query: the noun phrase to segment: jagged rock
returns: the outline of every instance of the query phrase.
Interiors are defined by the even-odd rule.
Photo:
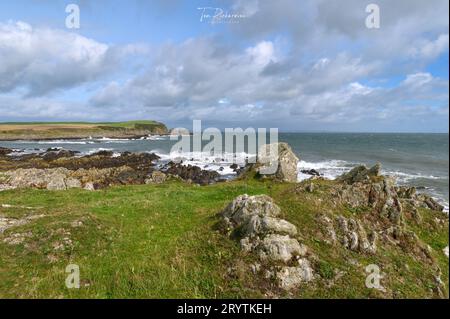
[[[349,172],[340,176],[337,180],[343,183],[338,188],[338,196],[342,202],[352,207],[372,207],[383,216],[389,219],[392,223],[397,224],[401,223],[402,219],[402,206],[396,191],[395,180],[394,178],[379,175],[381,168],[380,163],[369,169],[364,166],[360,166],[356,167]]]
[[[444,206],[440,204],[435,200],[432,197],[428,196],[424,196],[424,200],[423,201],[428,207],[429,208],[436,211],[442,211],[444,210]]]
[[[294,289],[298,287],[303,283],[312,281],[314,278],[313,273],[313,269],[312,269],[308,260],[304,258],[298,259],[298,266],[294,267],[288,267],[290,266],[283,267],[278,271],[276,273],[277,280],[279,281],[279,285],[282,289],[289,290]]]
[[[397,186],[394,178],[386,176],[380,176],[381,166],[382,165],[378,164],[368,170],[365,166],[360,166],[356,167],[349,172],[336,179],[347,185],[342,185],[338,194],[342,201],[348,204],[352,207],[358,207],[369,206],[374,208],[383,216],[387,217],[395,224],[401,223],[403,210],[402,203],[413,206],[414,208],[421,207],[427,208],[438,211],[443,211],[444,207],[431,197],[425,194],[417,194],[417,189],[414,187]],[[417,211],[412,210],[413,214],[418,215]]]
[[[381,164],[378,163],[369,169],[366,166],[362,165],[356,167],[349,171],[349,172],[344,174],[337,178],[338,182],[339,181],[345,182],[349,184],[353,184],[359,182],[365,182],[370,181],[371,177],[375,177],[380,175],[381,168]]]
[[[186,181],[189,181],[197,184],[204,185],[212,184],[221,181],[221,176],[218,172],[211,170],[202,170],[199,166],[185,165],[181,163],[169,163],[164,171],[167,174],[179,176],[181,178]]]
[[[298,256],[305,256],[307,250],[305,246],[299,244],[297,240],[292,238],[287,235],[269,234],[262,241],[258,247],[259,248],[258,253],[259,256],[262,260],[266,260],[287,262]]]
[[[308,175],[315,176],[321,176],[321,175],[317,170],[313,169],[308,169],[310,170],[301,170],[301,173]]]
[[[27,154],[20,156],[15,156],[5,157],[4,167],[0,168],[2,170],[12,170],[20,168],[28,169],[33,168],[39,169],[50,168],[64,168],[75,171],[82,168],[87,169],[97,168],[95,169],[115,168],[127,166],[137,171],[147,172],[150,167],[154,166],[154,161],[160,158],[156,154],[142,153],[133,153],[125,152],[116,157],[113,152],[107,151],[101,151],[90,155],[76,157],[76,152],[65,150],[52,150],[43,154]]]
[[[76,188],[82,188],[82,184],[81,183],[78,179],[74,178],[67,178],[65,181],[66,187],[67,189]]]
[[[65,178],[65,176],[62,176],[58,177],[54,177],[52,180],[51,179],[47,185],[47,189],[50,190],[66,190],[66,185],[64,180]]]
[[[13,152],[14,151],[8,148],[0,147],[0,156],[4,156],[9,154]]]
[[[416,187],[410,187],[400,186],[395,188],[397,194],[399,198],[406,199],[415,199],[415,198],[417,191]]]
[[[262,145],[258,153],[258,164],[256,170],[259,173],[267,177],[274,177],[276,180],[288,182],[297,182],[298,169],[297,167],[299,160],[287,143],[275,143],[271,144]]]
[[[91,191],[95,191],[95,187],[93,183],[91,182],[88,183],[87,182],[83,188],[85,190]]]
[[[329,244],[334,245],[338,240],[337,241],[337,236],[333,225],[333,221],[328,217],[323,215],[324,216],[320,216],[319,221],[324,227],[325,233],[324,232],[325,237],[324,241],[328,243]]]
[[[43,160],[48,161],[53,161],[62,158],[69,158],[75,156],[77,152],[72,151],[68,150],[59,150],[57,151],[51,151],[46,153],[42,156]]]
[[[228,205],[222,213],[224,217],[228,218],[235,226],[248,222],[250,218],[254,215],[264,217],[277,217],[280,213],[280,209],[273,201],[269,196],[265,195],[249,196],[246,194],[239,196]]]
[[[167,175],[162,172],[158,171],[153,171],[150,177],[151,178],[146,179],[145,182],[147,184],[160,184],[165,182],[167,178]]]
[[[65,189],[65,185],[64,180],[69,173],[68,169],[62,168],[58,168],[54,169],[19,169],[14,171],[10,171],[3,173],[9,176],[8,184],[15,188],[21,188],[34,187],[38,188],[59,189]]]
[[[372,231],[368,237],[366,230],[360,222],[353,219],[348,219],[342,216],[337,216],[337,223],[339,230],[339,235],[341,244],[346,248],[354,251],[358,251],[364,253],[375,254],[377,250],[377,237],[376,232]],[[332,234],[334,231],[331,221],[328,227],[332,228]]]
[[[388,217],[392,222],[397,224],[400,222],[402,215],[402,206],[398,198],[397,194],[395,190],[395,179],[386,177],[383,180],[382,189],[380,192],[378,188],[376,192],[374,186],[372,189],[369,198],[370,198],[369,202],[374,206],[380,205],[378,204],[384,202],[382,206],[381,211],[382,216]]]
[[[262,235],[270,233],[274,233],[287,234],[293,236],[297,235],[297,228],[292,224],[282,219],[265,216],[265,217],[254,215],[243,226],[243,234],[247,237],[253,237]]]
[[[297,228],[292,224],[285,220],[278,218],[280,214],[280,209],[269,196],[265,195],[249,196],[245,194],[238,197],[229,204],[221,213],[228,232],[237,235],[240,241],[241,249],[246,252],[253,253],[260,258],[264,265],[277,265],[276,268],[280,271],[266,269],[265,273],[270,278],[275,278],[279,284],[280,288],[288,290],[298,286],[302,283],[312,280],[312,275],[313,271],[309,264],[308,260],[304,258],[307,254],[307,247],[299,243],[297,239],[293,238],[297,233]],[[298,266],[291,267],[294,262],[298,262]],[[237,229],[237,233],[232,231]]]

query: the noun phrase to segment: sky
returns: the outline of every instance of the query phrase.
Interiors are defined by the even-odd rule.
[[[0,121],[117,121],[147,119],[162,121],[170,127],[192,127],[192,120],[202,120],[204,127],[277,128],[281,131],[382,132],[448,132],[449,110],[449,0],[302,0],[83,0],[16,0],[0,2]],[[80,12],[80,28],[68,28],[66,6],[70,4],[78,5]],[[375,3],[379,9],[379,28],[368,28],[366,6]],[[217,19],[211,18],[218,12],[225,13]]]

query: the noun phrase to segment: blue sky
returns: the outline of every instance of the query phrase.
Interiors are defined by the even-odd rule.
[[[448,132],[448,0],[425,1],[419,0],[379,1],[347,0],[336,2],[320,0],[279,0],[165,1],[127,0],[68,1],[58,0],[17,0],[0,2],[0,121],[35,120],[110,120],[151,119],[161,120],[171,126],[190,126],[193,119],[201,119],[208,125],[220,127],[277,127],[283,131],[395,131]],[[67,29],[65,7],[70,3],[78,3],[81,15],[81,29]],[[365,6],[376,2],[380,8],[380,29],[367,29]],[[208,17],[201,21],[201,7],[212,7],[205,13],[212,14],[220,10],[237,16],[219,18],[214,25]]]

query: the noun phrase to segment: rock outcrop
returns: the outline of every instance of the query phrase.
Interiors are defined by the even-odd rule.
[[[163,183],[167,180],[167,176],[165,173],[158,171],[154,171],[150,176],[150,177],[145,180],[145,183],[148,184],[159,184]]]
[[[0,156],[4,156],[12,153],[14,151],[8,148],[0,147]]]
[[[343,216],[338,216],[333,220],[326,216],[320,216],[319,221],[323,226],[325,230],[325,237],[327,242],[332,245],[339,244],[345,248],[357,252],[369,254],[375,254],[377,251],[377,244],[378,236],[376,231],[372,230],[369,232],[365,230],[367,229],[360,221],[350,218],[346,218]]]
[[[162,169],[165,174],[177,176],[189,182],[196,184],[203,185],[207,185],[222,181],[221,176],[218,172],[210,170],[202,170],[200,167],[191,165],[184,165],[180,163],[176,163],[170,162],[167,166]]]
[[[223,221],[223,228],[230,236],[239,239],[243,251],[254,254],[261,262],[270,267],[266,272],[266,275],[277,281],[279,287],[286,290],[297,288],[302,284],[313,280],[313,270],[307,258],[308,254],[308,248],[301,244],[296,237],[297,233],[296,226],[283,219],[280,218],[280,208],[275,204],[271,198],[266,195],[251,196],[245,195],[241,195],[231,202],[224,210],[221,214]]]
[[[159,172],[155,166],[155,161],[159,159],[158,155],[146,153],[136,153],[124,152],[119,154],[108,151],[101,151],[87,156],[78,156],[76,152],[58,149],[49,149],[45,152],[18,156],[0,155],[0,189],[21,188],[29,187],[53,190],[63,190],[73,188],[83,188],[89,190],[101,189],[113,185],[148,184],[157,184],[165,182],[168,178],[173,177],[195,184],[206,185],[222,181],[220,174],[214,171],[203,170],[196,166],[169,163]],[[11,150],[7,149],[1,149],[2,154],[9,154]]]
[[[271,177],[277,180],[287,182],[297,182],[298,170],[297,166],[299,161],[298,157],[295,154],[287,143],[275,143],[264,145],[259,149],[256,168],[256,171],[260,174],[266,177]]]
[[[338,188],[337,197],[344,203],[352,207],[372,207],[383,216],[388,218],[393,223],[398,224],[401,222],[402,214],[402,206],[396,191],[394,179],[380,175],[381,169],[381,165],[377,164],[370,169],[364,166],[360,166],[356,167],[349,172],[337,178],[337,181],[342,182]]]

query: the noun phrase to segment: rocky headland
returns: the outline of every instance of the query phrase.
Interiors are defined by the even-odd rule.
[[[87,122],[65,122],[57,123],[53,122],[35,123],[0,123],[0,140],[6,141],[21,140],[41,140],[64,139],[101,138],[140,138],[156,134],[169,134],[168,130],[164,123],[153,121],[142,120],[140,121],[116,122],[93,123]]]

